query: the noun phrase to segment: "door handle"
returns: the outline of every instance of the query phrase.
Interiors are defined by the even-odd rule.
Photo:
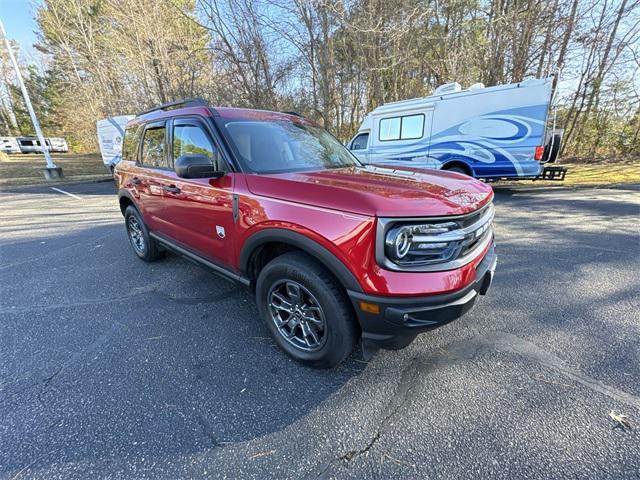
[[[132,184],[135,185],[140,185],[142,184],[142,180],[137,177],[133,177],[131,181]]]
[[[171,186],[163,186],[163,190],[168,193],[170,193],[177,194],[181,192],[181,189],[178,187],[174,185],[169,185]]]

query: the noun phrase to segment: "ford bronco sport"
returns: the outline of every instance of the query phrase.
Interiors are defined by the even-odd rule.
[[[494,213],[492,188],[483,183],[458,173],[412,169],[390,169],[361,165],[339,141],[313,122],[294,114],[232,108],[211,108],[197,99],[162,105],[131,120],[126,127],[122,160],[115,170],[119,201],[133,251],[144,261],[154,261],[170,250],[254,290],[260,315],[280,347],[295,359],[317,367],[335,366],[347,357],[360,337],[366,355],[379,348],[399,349],[409,344],[418,333],[439,327],[463,315],[489,289],[496,263],[491,225]]]

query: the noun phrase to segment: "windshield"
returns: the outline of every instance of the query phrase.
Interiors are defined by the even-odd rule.
[[[288,121],[231,120],[224,123],[224,127],[239,160],[242,164],[243,170],[256,173],[274,173],[311,170],[319,170],[348,167],[359,165],[357,161],[343,145],[323,129],[312,125],[300,124]]]

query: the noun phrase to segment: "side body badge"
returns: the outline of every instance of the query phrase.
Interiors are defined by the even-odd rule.
[[[225,238],[225,231],[224,227],[216,225],[216,231],[217,235],[221,238]]]

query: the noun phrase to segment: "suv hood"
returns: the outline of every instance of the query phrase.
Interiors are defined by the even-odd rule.
[[[248,189],[254,194],[299,203],[370,216],[391,217],[403,217],[460,215],[476,210],[490,200],[493,195],[491,187],[479,181],[464,175],[451,172],[410,168],[394,169],[370,166],[318,171],[252,175],[246,175]]]

